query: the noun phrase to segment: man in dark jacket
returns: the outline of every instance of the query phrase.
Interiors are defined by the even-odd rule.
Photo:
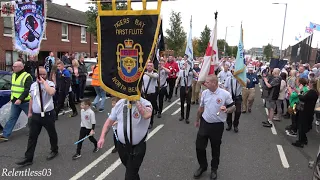
[[[65,70],[65,66],[63,62],[58,62],[57,65],[58,71],[57,69],[56,78],[56,93],[58,100],[57,106],[56,109],[56,120],[58,120],[58,115],[60,111],[64,106],[64,103],[67,95],[68,95],[71,83],[71,74],[66,68]]]
[[[84,98],[84,92],[86,87],[86,83],[87,73],[88,75],[87,69],[85,65],[84,58],[85,57],[81,56],[79,62],[78,73],[79,71],[79,81],[80,95],[79,95],[81,100],[82,99]]]

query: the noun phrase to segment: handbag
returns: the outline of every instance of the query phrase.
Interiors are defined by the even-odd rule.
[[[299,111],[303,111],[304,109],[305,103],[301,101],[299,101],[296,106],[296,109]]]

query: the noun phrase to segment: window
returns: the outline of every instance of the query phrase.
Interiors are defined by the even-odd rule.
[[[15,51],[6,51],[5,53],[6,57],[5,55],[6,59],[5,61],[6,67],[6,71],[12,71],[12,67],[13,63],[17,61],[17,60],[21,58],[19,58],[19,53]],[[22,57],[25,62],[27,60],[27,56],[25,55],[22,56]]]
[[[93,36],[94,40],[94,44],[97,44],[98,43],[97,38],[96,36]]]
[[[11,17],[3,17],[4,23],[4,34],[7,35],[11,35],[12,33],[12,22]]]
[[[86,43],[86,28],[85,27],[81,27],[81,42]]]
[[[66,24],[62,23],[62,40],[68,40],[68,25]]]

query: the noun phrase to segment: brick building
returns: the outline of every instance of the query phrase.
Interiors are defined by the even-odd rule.
[[[38,56],[38,60],[43,63],[44,60],[49,54],[51,50],[54,54],[54,56],[60,58],[64,52],[75,53],[77,58],[81,55],[88,57],[95,57],[97,53],[97,45],[95,36],[90,34],[91,33],[86,32],[87,25],[85,12],[80,11],[73,9],[67,4],[65,6],[56,4],[49,1],[47,1],[47,25],[43,40],[41,44],[41,48],[40,52]],[[13,50],[11,34],[12,32],[12,25],[11,18],[5,17],[0,17],[0,69],[10,71],[12,65],[18,58],[18,53]]]

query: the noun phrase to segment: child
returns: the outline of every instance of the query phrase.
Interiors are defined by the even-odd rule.
[[[112,151],[112,153],[116,153],[117,151],[117,143],[116,134],[113,134],[114,144],[115,147]],[[116,103],[121,99],[117,97],[113,97],[111,100],[112,106],[113,108],[116,104]],[[115,129],[115,133],[117,133],[117,120],[116,123],[115,121],[113,125],[112,125]]]
[[[94,131],[95,126],[96,122],[95,118],[95,114],[92,110],[90,106],[91,106],[91,102],[89,99],[85,99],[81,104],[81,126],[79,140],[80,140],[90,134],[89,140],[94,144],[94,148],[93,152],[95,153],[98,152],[97,143],[96,139],[93,136],[95,132]],[[77,149],[76,153],[72,158],[73,160],[77,159],[81,157],[81,152],[82,142],[79,142],[77,145]]]

